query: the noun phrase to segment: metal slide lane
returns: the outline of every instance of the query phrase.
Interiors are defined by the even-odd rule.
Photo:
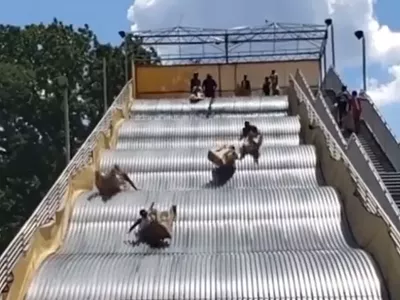
[[[360,133],[357,135],[362,145],[386,187],[398,207],[400,208],[400,172],[397,172],[396,170],[377,141],[369,128],[365,122],[361,120]],[[325,93],[325,100],[329,106],[333,106],[336,96],[335,92],[331,90],[327,90]]]
[[[116,163],[128,171],[141,190],[137,192],[129,191],[121,193],[105,204],[99,199],[87,200],[87,194],[78,199],[64,244],[60,251],[46,260],[38,271],[26,295],[27,300],[56,300],[199,299],[352,299],[374,300],[387,299],[375,264],[369,255],[354,244],[343,216],[338,196],[333,188],[319,185],[317,175],[317,156],[313,146],[299,144],[300,123],[297,117],[287,116],[288,100],[284,96],[267,99],[218,99],[213,105],[213,112],[207,119],[200,105],[151,103],[146,105],[137,101],[131,120],[125,122],[119,132],[119,142],[116,150],[105,152],[101,164],[101,169],[106,170]],[[210,178],[212,165],[206,159],[207,150],[219,143],[236,142],[244,120],[252,121],[263,132],[266,143],[261,150],[260,165],[254,165],[250,157],[238,162],[236,175],[222,188],[210,189],[203,186]],[[178,214],[170,247],[162,250],[152,250],[144,246],[132,247],[124,243],[127,238],[126,232],[142,207],[148,207],[153,200],[159,210],[177,204]],[[275,115],[278,109],[283,113]]]

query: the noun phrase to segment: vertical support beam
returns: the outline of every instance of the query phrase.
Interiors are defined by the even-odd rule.
[[[326,52],[326,48],[324,47],[323,61],[324,63],[324,70],[323,77],[325,77],[327,72],[327,63]]]
[[[334,29],[333,22],[330,27],[331,31],[331,50],[332,54],[331,52],[332,58],[332,65],[334,69],[336,68],[336,64],[335,51],[335,44],[334,33]]]
[[[365,35],[362,40],[362,56],[363,62],[362,60],[363,68],[363,86],[364,92],[367,92],[367,78],[366,61],[366,46]]]
[[[129,36],[130,35],[126,34],[124,40],[124,49],[125,53],[124,60],[124,66],[125,78],[125,82],[126,84],[129,80],[129,76],[128,67],[129,69],[128,51],[129,47],[128,46],[128,40]]]
[[[229,37],[228,33],[225,33],[224,39],[225,53],[225,63],[228,64],[229,62]]]
[[[135,58],[133,57],[131,61],[132,75],[131,85],[132,87],[132,98],[135,99],[137,98],[137,88],[136,65]]]
[[[320,57],[318,62],[319,64],[319,89],[323,88],[322,87],[323,80],[322,67],[322,57]]]
[[[221,70],[221,66],[222,68],[221,64],[219,64],[217,65],[218,71],[218,83],[219,97],[222,97],[222,85]]]
[[[104,109],[104,113],[105,115],[108,109],[108,95],[107,70],[107,62],[106,57],[103,57],[103,93]]]
[[[64,116],[65,135],[66,159],[66,165],[68,165],[70,161],[71,157],[70,133],[70,129],[69,110],[69,103],[68,86],[67,84],[64,88],[63,95]]]

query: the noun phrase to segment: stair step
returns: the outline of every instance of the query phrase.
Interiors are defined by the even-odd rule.
[[[386,186],[391,193],[393,192],[394,193],[400,193],[400,187],[399,185],[396,185],[392,186]]]
[[[380,175],[380,176],[384,182],[386,180],[391,181],[398,181],[400,184],[400,177],[397,175],[390,175],[383,173],[381,174]]]

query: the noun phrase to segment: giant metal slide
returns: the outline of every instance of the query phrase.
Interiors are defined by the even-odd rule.
[[[124,122],[119,130],[116,149],[103,151],[100,166],[103,172],[116,163],[126,170],[141,190],[123,192],[105,203],[98,198],[88,201],[89,192],[82,194],[76,202],[62,247],[42,263],[30,284],[26,296],[26,300],[122,300],[137,299],[156,300],[185,299],[189,300],[212,299],[357,299],[370,300],[387,299],[380,273],[371,256],[357,246],[344,216],[339,195],[332,187],[325,186],[317,166],[318,158],[314,146],[302,144],[300,136],[300,122],[298,117],[288,115],[288,100],[286,96],[266,98],[242,99],[218,99],[210,105],[206,101],[191,106],[178,100],[170,101],[164,100],[147,102],[135,101],[130,119]],[[212,166],[207,159],[207,149],[227,143],[237,143],[244,120],[254,123],[265,136],[259,165],[255,165],[250,157],[238,162],[236,174],[226,185],[218,188],[208,188]],[[133,238],[127,234],[128,227],[136,220],[140,208],[147,208],[154,200],[158,209],[168,209],[172,203],[177,205],[177,218],[173,228],[173,238],[169,248],[155,250],[142,245],[134,247],[124,242]]]

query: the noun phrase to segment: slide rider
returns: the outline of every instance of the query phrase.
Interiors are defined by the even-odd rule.
[[[176,219],[177,209],[176,205],[172,205],[168,214],[168,218],[167,222],[170,226],[163,224],[159,217],[157,210],[153,208],[154,206],[154,201],[148,210],[142,209],[140,210],[139,215],[140,216],[133,225],[129,228],[128,233],[130,233],[139,225],[139,230],[135,233],[136,241],[132,242],[131,245],[136,245],[141,243],[145,243],[151,247],[164,247],[169,244],[164,240],[171,239],[171,228],[166,227],[172,227],[172,222]]]
[[[129,183],[136,191],[138,190],[133,182],[126,173],[122,171],[118,165],[114,165],[112,169],[106,174],[102,174],[98,169],[95,173],[95,185],[98,190],[99,191],[88,198],[88,201],[97,196],[101,196],[104,201],[108,200],[120,192],[125,188],[125,182]]]
[[[212,183],[217,186],[221,186],[231,179],[234,174],[236,170],[236,166],[235,161],[239,158],[233,145],[227,146],[229,145],[225,145],[213,151],[210,150],[208,153],[208,159],[217,166],[212,171]]]
[[[263,138],[259,131],[257,127],[251,124],[250,123],[249,121],[245,121],[239,141],[243,141],[243,142],[240,148],[240,160],[241,160],[248,154],[250,154],[253,158],[255,163],[258,164],[260,154],[259,150],[261,145],[262,145]]]

